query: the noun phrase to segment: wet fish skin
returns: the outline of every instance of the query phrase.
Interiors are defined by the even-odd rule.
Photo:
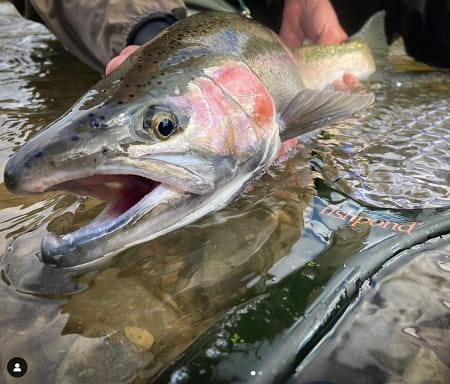
[[[103,158],[100,154],[104,146],[110,153],[126,153],[129,148],[153,145],[154,151],[173,152],[167,141],[162,143],[143,140],[122,127],[140,124],[144,106],[166,104],[168,98],[183,95],[194,79],[205,76],[204,68],[221,66],[232,58],[239,62],[244,58],[253,72],[260,77],[275,101],[277,110],[282,111],[303,86],[293,57],[280,43],[272,32],[251,21],[243,23],[240,17],[233,15],[215,17],[196,17],[183,20],[182,25],[178,24],[130,57],[125,63],[95,86],[72,107],[68,112],[20,151],[15,157],[25,162],[25,167],[18,172],[20,164],[8,163],[6,175],[10,175],[9,168],[14,168],[15,183],[32,183],[46,176],[53,153],[57,156],[66,150],[69,158],[67,162],[60,160],[51,166],[52,171],[62,168],[65,172],[69,162],[78,168],[80,159],[86,159],[86,166],[91,167],[93,162],[100,163]],[[13,191],[22,192],[46,190],[47,184],[39,185],[16,185]],[[189,120],[190,112],[170,104],[181,123]],[[98,130],[91,127],[99,119],[104,122]],[[41,158],[39,149],[45,147],[47,153]],[[272,70],[271,65],[281,63],[282,67]],[[217,29],[218,33],[212,33],[212,28]],[[73,157],[78,163],[71,162]],[[18,155],[23,153],[23,159]]]
[[[336,81],[340,81],[346,73],[351,74],[361,80],[368,80],[371,75],[380,67],[385,67],[387,63],[387,57],[389,50],[386,38],[385,23],[385,11],[380,11],[373,15],[363,26],[359,32],[352,36],[345,42],[341,44],[334,44],[316,45],[306,44],[294,50],[293,55],[298,63],[302,80],[306,87],[318,89],[323,89]]]
[[[299,65],[302,75],[302,79],[306,87],[321,89],[325,88],[334,82],[341,80],[346,73],[352,74],[360,80],[367,80],[376,70],[376,66],[375,61],[369,46],[364,41],[353,41],[335,45],[326,45],[321,47],[313,46],[305,46],[293,51]]]
[[[36,193],[48,190],[62,189],[111,201],[106,209],[90,224],[74,232],[60,236],[50,233],[43,240],[41,250],[43,262],[63,267],[76,266],[109,256],[140,242],[147,241],[183,226],[213,211],[223,208],[251,182],[267,169],[277,156],[280,148],[280,131],[284,140],[315,128],[315,121],[327,122],[365,108],[374,98],[370,95],[345,95],[338,93],[305,90],[295,59],[274,33],[256,22],[231,14],[200,14],[178,22],[132,55],[127,61],[90,90],[63,116],[31,140],[10,159],[5,168],[5,184],[14,193]],[[158,129],[161,116],[175,128],[167,137],[162,137]],[[305,106],[295,104],[300,99]]]

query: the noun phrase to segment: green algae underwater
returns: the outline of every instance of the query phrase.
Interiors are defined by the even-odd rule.
[[[91,220],[102,207],[102,202],[62,193],[28,196],[12,196],[1,184],[0,218],[1,228],[0,335],[2,368],[14,356],[24,357],[30,367],[21,382],[71,383],[104,381],[112,383],[183,382],[286,382],[298,367],[293,383],[332,379],[319,371],[337,372],[334,381],[342,383],[346,374],[355,379],[364,377],[371,382],[420,382],[421,378],[445,382],[448,372],[449,261],[448,256],[450,162],[448,157],[450,117],[448,112],[450,73],[422,67],[399,54],[392,57],[393,70],[375,77],[364,86],[377,95],[374,108],[302,139],[302,150],[264,175],[253,190],[223,210],[154,241],[130,248],[104,266],[81,274],[43,267],[35,254],[46,231],[67,232]],[[99,79],[97,75],[71,57],[43,27],[20,19],[6,3],[0,3],[0,44],[4,53],[0,60],[0,161],[4,165],[10,155],[58,116]],[[321,345],[343,345],[341,340],[349,340],[330,366]],[[360,314],[381,314],[376,320],[383,338],[366,335],[372,318]],[[362,357],[350,365],[349,358],[355,354],[355,344]],[[0,381],[8,383],[14,380],[2,369]],[[390,278],[396,289],[386,290],[383,279]],[[351,314],[359,314],[358,328]],[[388,276],[372,277],[377,270]],[[356,225],[351,217],[360,218]],[[391,264],[380,268],[389,259]]]

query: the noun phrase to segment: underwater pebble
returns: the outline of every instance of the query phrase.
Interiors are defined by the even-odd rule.
[[[147,349],[150,349],[154,343],[154,337],[151,333],[144,329],[136,327],[125,327],[124,330],[126,336],[132,343],[140,346]]]

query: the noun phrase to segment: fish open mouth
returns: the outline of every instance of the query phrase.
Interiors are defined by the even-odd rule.
[[[90,196],[107,202],[106,207],[92,222],[68,234],[60,235],[50,232],[44,237],[41,247],[42,256],[44,261],[51,264],[57,264],[57,260],[63,255],[77,248],[77,246],[112,232],[130,221],[149,204],[146,203],[161,185],[163,183],[142,176],[129,174],[96,174],[89,176],[70,180],[51,186],[46,190],[63,190],[83,196]]]
[[[91,196],[109,203],[102,214],[104,220],[116,218],[134,206],[145,196],[155,189],[160,183],[145,177],[127,174],[119,174],[115,175],[107,174],[96,174],[96,175],[85,177],[79,179],[67,181],[53,186],[48,190],[63,190],[83,196]]]
[[[213,190],[216,175],[213,163],[184,154],[154,155],[150,157],[132,158],[111,160],[107,166],[98,165],[95,171],[73,166],[70,170],[58,171],[41,178],[32,179],[26,186],[26,191],[37,192],[63,190],[83,196],[90,196],[107,202],[106,206],[93,221],[72,232],[61,235],[51,232],[45,235],[41,244],[41,259],[47,264],[63,267],[78,266],[103,257],[138,243],[158,236],[182,225],[193,217],[200,216],[200,211],[193,214],[188,210],[182,209],[187,202],[200,195],[209,196]],[[142,227],[143,218],[152,225],[146,228]]]

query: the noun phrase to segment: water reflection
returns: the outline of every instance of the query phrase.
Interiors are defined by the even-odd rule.
[[[366,286],[366,291],[355,305],[342,318],[335,329],[328,334],[299,368],[297,374],[289,383],[347,383],[351,382],[378,383],[409,383],[447,383],[450,376],[450,306],[449,298],[450,290],[450,237],[446,236],[444,240],[436,239],[425,244],[414,248],[397,257],[397,261],[392,263],[375,277],[370,290]]]
[[[0,163],[4,165],[9,155],[50,122],[60,116],[81,94],[98,80],[99,76],[83,64],[66,52],[45,27],[39,24],[26,21],[20,17],[9,2],[0,2],[0,44],[2,51],[0,58],[0,120],[2,128],[0,135]]]
[[[303,223],[303,211],[312,202],[313,190],[308,166],[299,167],[298,159],[291,159],[283,169],[276,169],[248,195],[228,208],[197,223],[146,244],[139,245],[124,252],[106,265],[77,277],[78,272],[50,268],[43,265],[36,256],[43,230],[39,229],[31,233],[20,236],[10,244],[10,252],[3,258],[4,278],[11,286],[9,295],[0,299],[1,304],[15,308],[0,326],[11,330],[8,334],[0,336],[0,340],[11,351],[19,352],[23,346],[12,335],[22,334],[21,338],[38,347],[27,349],[27,358],[33,362],[47,348],[53,352],[54,376],[48,379],[58,382],[97,382],[106,378],[111,382],[124,382],[131,371],[141,379],[151,377],[175,358],[240,298],[257,279],[265,274],[270,267],[288,253],[300,236]],[[14,293],[13,287],[24,292],[44,294],[42,301],[35,299],[32,304],[26,304],[28,296]],[[42,333],[38,332],[42,324],[52,324],[45,335],[45,349],[41,344]],[[109,363],[98,365],[99,358]],[[56,355],[52,348],[64,351]],[[48,309],[42,312],[38,308],[42,305]],[[124,364],[131,368],[122,371]],[[58,299],[52,302],[50,296]]]
[[[354,118],[326,130],[319,136],[316,156],[316,161],[320,164],[323,176],[338,189],[345,192],[360,202],[386,208],[417,208],[450,206],[450,158],[449,154],[450,138],[450,116],[449,112],[450,100],[450,72],[416,72],[414,73],[390,73],[389,77],[380,82],[373,83],[370,88],[377,94],[377,101],[371,111],[366,112],[362,117]]]

